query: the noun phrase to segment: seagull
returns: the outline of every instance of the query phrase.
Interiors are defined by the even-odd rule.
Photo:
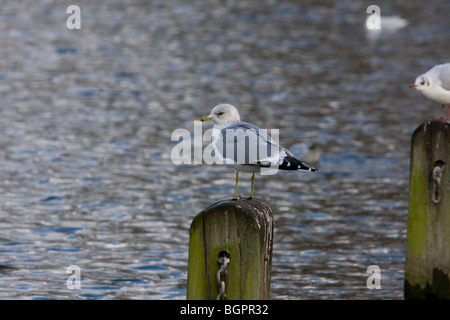
[[[273,138],[268,135],[266,131],[252,124],[241,121],[238,111],[232,104],[219,104],[213,108],[209,115],[201,118],[200,122],[209,121],[213,121],[214,125],[212,134],[213,146],[216,158],[222,163],[231,165],[235,169],[236,175],[236,180],[234,196],[231,200],[239,200],[238,193],[239,171],[252,172],[251,185],[251,191],[250,196],[244,198],[251,199],[253,197],[255,173],[261,170],[262,175],[264,169],[276,169],[267,174],[275,174],[277,169],[281,170],[298,171],[303,170],[315,172],[319,170],[310,166],[295,158],[292,153],[278,144]]]
[[[450,63],[446,63],[435,66],[424,74],[420,75],[416,78],[414,83],[409,86],[412,88],[414,88],[422,92],[423,95],[436,102],[442,104],[440,120],[443,121],[447,121],[450,120]],[[444,109],[448,103],[449,107],[447,118],[444,120]]]

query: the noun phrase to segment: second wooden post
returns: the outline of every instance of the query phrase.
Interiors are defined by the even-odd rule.
[[[410,199],[408,221],[408,229],[406,249],[405,284],[405,299],[450,299],[450,150],[450,124],[440,121],[427,121],[415,130],[412,140],[410,178]]]

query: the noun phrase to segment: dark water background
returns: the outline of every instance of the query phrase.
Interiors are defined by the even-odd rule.
[[[242,119],[265,128],[279,128],[281,144],[287,148],[299,143],[316,143],[322,151],[318,173],[281,174],[256,178],[255,194],[271,206],[275,214],[275,231],[271,299],[402,299],[408,198],[410,138],[413,130],[425,120],[439,116],[440,107],[408,87],[415,77],[434,65],[450,60],[450,3],[441,1],[379,1],[382,16],[402,16],[409,24],[396,32],[382,31],[376,38],[368,36],[364,27],[367,7],[373,3],[364,1],[154,1],[135,0],[129,1],[2,1],[0,17],[0,299],[185,299],[189,227],[194,216],[208,205],[234,192],[234,170],[204,165],[173,165],[171,133],[178,128],[193,130],[193,121],[207,114],[217,103],[228,102],[238,106]],[[71,3],[81,7],[81,30],[66,29],[67,8]],[[366,286],[368,265],[378,265],[381,270],[381,290],[369,290]],[[66,285],[68,265],[78,265],[81,270],[81,289],[69,290]],[[249,175],[241,176],[240,192],[247,193],[250,186]]]

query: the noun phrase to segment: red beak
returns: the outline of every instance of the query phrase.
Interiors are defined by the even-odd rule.
[[[408,87],[413,88],[418,87],[418,85],[414,84],[412,84]]]

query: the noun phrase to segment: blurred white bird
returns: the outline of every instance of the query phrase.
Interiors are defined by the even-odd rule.
[[[440,120],[442,121],[448,121],[450,118],[450,63],[446,63],[435,66],[424,74],[420,75],[416,78],[414,83],[409,86],[418,90],[424,95],[430,99],[441,104],[442,104]],[[447,103],[449,106],[449,110],[446,119],[444,120],[444,110]]]
[[[372,28],[374,29],[369,29],[368,26],[370,16],[366,19],[365,28],[367,37],[370,41],[375,42],[383,35],[388,36],[394,34],[408,25],[408,21],[400,16],[390,16],[380,15],[380,28],[378,29]]]
[[[307,163],[311,163],[313,164],[318,163],[319,160],[321,155],[321,151],[320,147],[316,144],[311,144],[311,145],[303,143],[299,143],[291,146],[289,149],[292,153],[296,155],[298,159]]]

